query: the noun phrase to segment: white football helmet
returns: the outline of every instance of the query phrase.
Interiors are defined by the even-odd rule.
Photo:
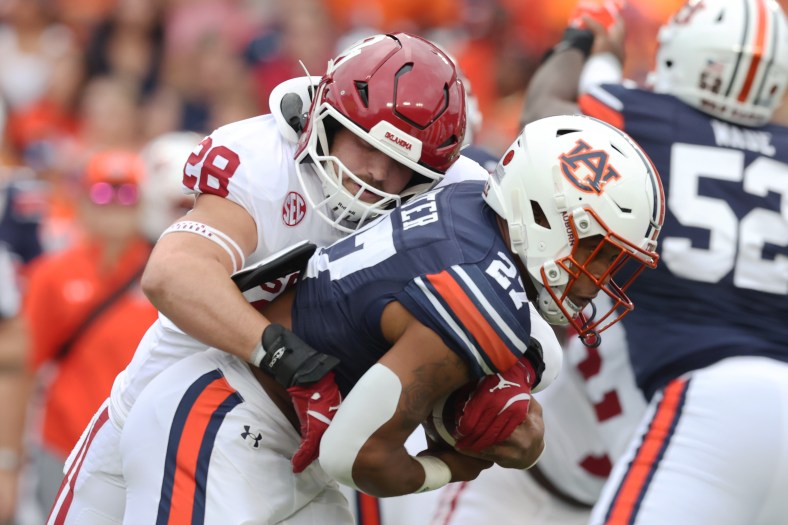
[[[484,190],[484,199],[498,215],[507,221],[512,251],[519,256],[538,292],[537,306],[540,313],[549,323],[556,325],[572,324],[582,338],[600,332],[617,321],[634,307],[624,292],[644,267],[656,267],[656,239],[664,219],[664,196],[661,181],[651,161],[639,146],[623,132],[592,117],[573,115],[545,118],[528,124],[497,165]],[[610,310],[587,319],[581,314],[582,308],[569,300],[569,292],[583,273],[614,301]],[[607,265],[604,274],[593,276],[588,267],[600,250],[612,247],[621,252]],[[600,236],[595,250],[585,261],[574,257],[581,238]],[[626,275],[626,283],[620,284],[615,281],[615,274]]]
[[[691,0],[674,15],[659,31],[655,72],[648,78],[655,92],[672,94],[688,104],[717,118],[747,126],[761,126],[767,123],[781,102],[788,80],[788,26],[785,15],[775,0]]]
[[[163,134],[148,142],[141,151],[141,156],[146,168],[146,177],[141,187],[142,222],[141,227],[148,240],[155,242],[164,230],[193,206],[194,197],[183,192],[182,188],[183,172],[186,161],[203,138],[199,134],[187,131],[178,131]]]
[[[466,125],[464,90],[453,62],[435,45],[417,36],[399,33],[370,36],[356,43],[331,61],[312,102],[296,153],[297,171],[309,203],[322,218],[341,231],[351,232],[378,216],[389,211],[406,199],[435,185],[459,156]],[[414,174],[409,187],[399,196],[375,188],[350,171],[340,159],[330,153],[331,139],[339,126],[346,128],[375,148],[412,170]],[[318,176],[322,184],[322,195],[313,195],[304,178]],[[361,187],[352,194],[342,184],[347,177]],[[360,200],[365,191],[381,197],[378,201],[371,203]]]

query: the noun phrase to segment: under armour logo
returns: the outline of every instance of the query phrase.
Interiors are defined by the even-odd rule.
[[[604,191],[604,186],[611,180],[619,180],[621,176],[609,163],[609,154],[602,150],[594,150],[582,140],[578,140],[575,148],[569,152],[559,156],[562,174],[574,185],[582,191],[599,195]]]
[[[500,374],[496,374],[499,379],[499,383],[494,387],[488,390],[491,393],[497,390],[502,390],[506,388],[513,387],[517,387],[521,386],[517,383],[508,381],[503,378]]]
[[[245,441],[249,438],[253,439],[253,443],[251,443],[252,448],[259,448],[259,442],[262,438],[262,434],[260,433],[253,434],[251,430],[249,425],[245,425],[244,428],[245,431],[240,435]]]

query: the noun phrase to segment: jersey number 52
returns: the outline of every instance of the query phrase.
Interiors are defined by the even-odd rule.
[[[735,287],[782,295],[788,294],[788,256],[780,254],[767,255],[767,251],[773,253],[778,249],[788,246],[788,165],[766,157],[760,157],[746,167],[743,151],[678,143],[672,149],[670,170],[671,174],[668,207],[681,225],[708,230],[708,247],[693,246],[690,238],[669,235],[662,242],[662,260],[672,273],[683,278],[710,283],[717,283],[731,273]],[[743,194],[766,198],[771,193],[779,198],[779,210],[760,208],[751,209],[739,220],[730,203],[722,198],[700,195],[699,190],[701,178],[742,184]]]

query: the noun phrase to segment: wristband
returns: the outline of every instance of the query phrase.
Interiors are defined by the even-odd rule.
[[[425,474],[425,478],[422,486],[414,493],[420,493],[435,490],[446,485],[451,481],[452,475],[450,468],[444,461],[434,456],[425,455],[412,457],[422,465]]]
[[[261,339],[256,346],[252,352],[249,362],[259,368],[262,368],[262,361],[266,354],[262,341],[262,336]]]
[[[579,29],[570,27],[565,29],[561,40],[542,57],[542,64],[554,54],[570,49],[575,49],[581,52],[586,60],[591,53],[594,41],[594,36],[593,32],[587,29]]]

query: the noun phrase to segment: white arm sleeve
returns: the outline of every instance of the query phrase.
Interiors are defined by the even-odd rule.
[[[623,72],[622,65],[618,59],[613,53],[608,52],[606,53],[599,53],[591,55],[585,64],[580,76],[578,89],[580,94],[586,94],[592,87],[604,84],[614,84],[621,83],[623,76]]]
[[[359,452],[370,436],[391,418],[396,411],[402,389],[401,383],[397,375],[387,367],[379,363],[372,366],[358,381],[340,407],[321,441],[319,460],[322,467],[327,473],[343,484],[357,488],[352,476],[353,465]]]

